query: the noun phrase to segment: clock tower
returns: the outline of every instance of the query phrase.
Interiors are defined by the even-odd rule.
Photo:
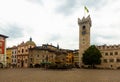
[[[84,16],[82,19],[78,18],[79,32],[79,64],[81,67],[82,63],[82,59],[81,59],[83,54],[86,49],[90,47],[90,34],[91,20],[90,15],[85,18]]]

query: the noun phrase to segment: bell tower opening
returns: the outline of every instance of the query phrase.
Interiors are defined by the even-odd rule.
[[[84,26],[81,28],[84,30],[87,28]]]

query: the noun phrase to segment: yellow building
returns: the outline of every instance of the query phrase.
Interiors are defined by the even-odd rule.
[[[74,50],[73,54],[74,60],[74,65],[77,66],[79,65],[79,50]]]
[[[74,56],[73,52],[68,52],[68,55],[66,57],[66,63],[69,64],[74,64]]]
[[[12,62],[12,48],[7,48],[6,51],[6,55],[7,67],[10,67]]]

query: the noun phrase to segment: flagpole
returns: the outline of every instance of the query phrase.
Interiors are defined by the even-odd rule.
[[[84,16],[86,17],[87,14],[89,14],[89,11],[87,7],[85,5],[84,7]]]
[[[84,17],[86,17],[85,9],[85,5],[84,8]]]

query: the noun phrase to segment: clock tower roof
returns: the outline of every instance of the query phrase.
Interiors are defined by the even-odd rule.
[[[86,24],[88,22],[90,24],[90,28],[92,24],[91,23],[91,18],[89,14],[86,18],[84,16],[82,19],[78,18],[78,24]]]

